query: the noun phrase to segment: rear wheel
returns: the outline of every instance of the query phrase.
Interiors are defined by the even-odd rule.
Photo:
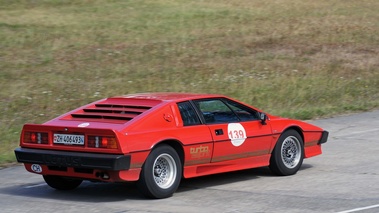
[[[292,175],[296,173],[300,168],[303,162],[304,154],[303,142],[302,138],[298,132],[294,130],[288,130],[281,135],[272,153],[270,161],[270,168],[275,174],[280,175]]]
[[[45,181],[49,186],[58,190],[71,190],[76,188],[81,184],[83,180],[77,179],[73,179],[57,176],[52,176],[44,175],[43,177]]]
[[[180,159],[176,151],[171,147],[167,145],[162,145],[152,150],[146,161],[143,166],[138,184],[141,191],[145,196],[152,198],[163,198],[170,197],[177,189],[179,185],[181,179],[182,169]]]

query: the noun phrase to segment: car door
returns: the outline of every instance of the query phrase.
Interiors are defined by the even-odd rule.
[[[205,123],[210,130],[214,143],[214,147],[211,162],[218,162],[258,156],[264,155],[269,153],[271,144],[273,139],[270,125],[268,124],[264,125],[259,118],[258,112],[244,105],[228,99],[204,99],[200,100],[195,100],[194,102],[203,118]]]
[[[183,148],[185,153],[184,166],[188,166],[202,164],[210,163],[213,151],[213,139],[211,135],[208,127],[202,123],[196,111],[193,106],[189,101],[185,101],[177,104],[181,119],[181,125],[184,127],[176,129],[175,131],[183,144]]]

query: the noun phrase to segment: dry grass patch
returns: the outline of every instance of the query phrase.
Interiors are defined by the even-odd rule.
[[[315,118],[350,112],[370,110],[379,107],[379,12],[379,2],[375,0],[351,1],[325,1],[277,0],[268,2],[233,0],[192,1],[174,0],[146,0],[137,2],[120,0],[104,1],[98,0],[74,1],[34,0],[0,1],[0,102],[3,112],[0,116],[0,132],[2,136],[0,150],[0,162],[14,161],[13,149],[17,146],[20,131],[24,123],[41,123],[76,107],[104,97],[139,92],[165,91],[211,93],[222,93],[256,106],[274,114],[303,119]]]

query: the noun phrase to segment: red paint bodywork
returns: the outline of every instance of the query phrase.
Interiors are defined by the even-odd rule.
[[[301,121],[277,117],[269,114],[265,125],[259,120],[238,122],[245,128],[247,138],[241,146],[234,146],[228,136],[227,123],[192,125],[194,126],[184,126],[183,121],[177,103],[191,100],[220,98],[235,101],[260,113],[262,111],[222,95],[175,93],[148,93],[114,97],[97,101],[62,115],[43,124],[24,124],[20,140],[20,148],[16,149],[16,155],[19,161],[24,163],[26,169],[30,172],[46,175],[55,175],[85,179],[114,182],[127,181],[135,181],[139,179],[141,169],[147,157],[153,148],[162,143],[173,146],[181,158],[183,169],[183,176],[187,178],[269,165],[271,153],[280,135],[288,129],[296,129],[303,138],[305,159],[322,153],[320,141],[324,130],[316,126]],[[117,139],[117,149],[88,147],[87,142],[84,146],[53,144],[53,134],[57,132],[67,134],[77,134],[84,135],[87,140],[89,136],[111,136]],[[116,156],[128,156],[128,166],[115,169],[85,167],[80,156],[88,153],[97,156],[107,155]],[[53,154],[35,161],[29,159],[25,160],[19,153],[23,150],[33,152],[37,150],[45,154],[55,150],[66,157],[53,157]],[[40,132],[48,134],[48,144],[25,143],[25,132]],[[33,164],[41,165],[42,171],[36,171],[31,168]],[[98,174],[107,173],[110,177],[105,179]],[[131,113],[127,112],[130,105],[135,112]],[[214,134],[221,129],[224,134]],[[77,157],[67,157],[66,152]]]

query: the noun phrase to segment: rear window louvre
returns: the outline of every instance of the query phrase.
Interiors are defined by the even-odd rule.
[[[85,113],[87,114],[72,114],[71,116],[74,118],[83,118],[100,119],[105,119],[124,120],[128,121],[134,118],[129,116],[113,115],[106,115],[90,113]]]
[[[71,118],[76,119],[84,120],[89,119],[96,121],[97,120],[103,122],[112,122],[112,120],[117,123],[122,122],[126,122],[131,120],[137,116],[148,110],[152,108],[152,106],[136,105],[128,104],[122,105],[124,104],[102,103],[98,103],[71,114]]]
[[[92,113],[107,113],[124,114],[136,114],[138,115],[142,113],[141,111],[124,110],[120,110],[111,108],[107,109],[86,109],[82,110],[85,112]],[[144,109],[143,111],[145,111]]]
[[[113,108],[124,108],[139,109],[144,109],[146,110],[152,108],[149,106],[137,106],[125,105],[109,104],[95,104],[96,107]]]

